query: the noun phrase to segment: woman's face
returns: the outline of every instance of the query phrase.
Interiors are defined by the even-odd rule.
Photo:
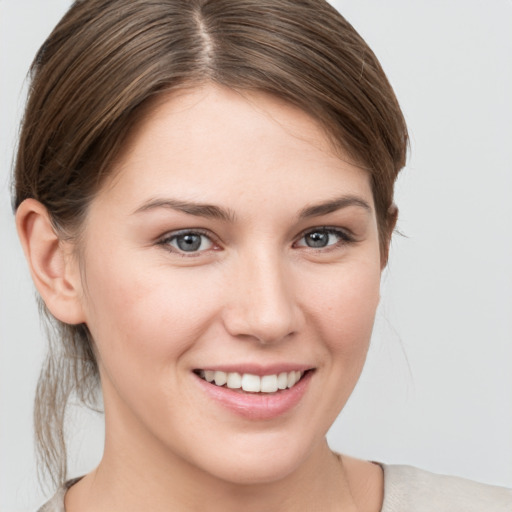
[[[323,444],[325,434],[354,388],[365,359],[379,297],[380,263],[378,230],[368,174],[335,155],[319,125],[302,111],[264,94],[234,91],[210,85],[169,96],[155,107],[134,134],[111,179],[92,202],[85,226],[81,253],[82,313],[95,341],[104,395],[107,428],[105,453],[131,453],[135,460],[171,461],[232,482],[265,482],[279,479],[295,470]]]

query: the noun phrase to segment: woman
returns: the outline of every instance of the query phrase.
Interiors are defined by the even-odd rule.
[[[347,401],[362,370],[379,296],[380,274],[386,263],[397,211],[393,203],[393,182],[405,162],[407,132],[397,101],[374,55],[349,24],[328,5],[318,2],[156,2],[86,1],[75,4],[39,52],[16,164],[17,226],[34,280],[48,313],[56,320],[60,351],[49,359],[40,382],[36,412],[44,461],[59,485],[65,478],[65,452],[61,434],[63,411],[70,392],[89,402],[100,377],[105,410],[106,439],[104,456],[98,468],[80,480],[66,483],[44,510],[194,509],[315,510],[419,510],[425,506],[448,510],[510,507],[510,492],[437,477],[411,469],[382,466],[333,454],[325,443],[325,433]]]

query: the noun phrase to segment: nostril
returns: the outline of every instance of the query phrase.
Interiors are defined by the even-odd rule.
[[[270,313],[259,308],[259,311],[255,310],[246,312],[242,311],[231,311],[225,317],[225,326],[227,331],[232,335],[242,340],[255,340],[262,344],[272,344],[281,342],[288,339],[296,334],[299,328],[296,314],[292,311],[277,311],[275,310]]]

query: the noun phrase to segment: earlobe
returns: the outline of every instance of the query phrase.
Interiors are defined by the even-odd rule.
[[[27,199],[19,205],[16,214],[16,224],[20,240],[36,287],[48,309],[58,320],[70,324],[78,324],[85,322],[81,299],[82,295],[80,274],[78,264],[72,256],[70,244],[61,240],[53,227],[46,209],[41,203],[33,199]]]

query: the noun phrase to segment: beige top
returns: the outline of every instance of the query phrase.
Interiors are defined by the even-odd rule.
[[[426,471],[409,466],[381,464],[384,471],[384,500],[381,512],[512,512],[512,490],[478,483],[461,478],[434,474]],[[37,511],[39,512],[65,512],[64,503],[64,497],[67,490],[77,479],[70,481],[56,493],[53,498]]]

